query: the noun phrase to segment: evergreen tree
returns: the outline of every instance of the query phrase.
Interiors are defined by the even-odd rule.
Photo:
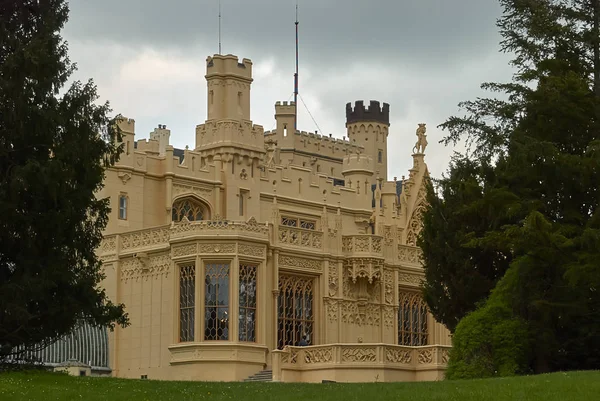
[[[116,324],[127,325],[123,305],[114,305],[97,286],[103,277],[100,261],[94,252],[101,241],[109,210],[108,199],[96,199],[95,195],[102,186],[105,168],[117,160],[120,149],[115,144],[121,139],[118,130],[108,116],[108,104],[96,105],[98,97],[93,81],[83,84],[75,81],[60,97],[60,92],[75,69],[67,57],[67,47],[59,34],[69,15],[65,0],[0,1],[0,352],[0,359],[16,347],[27,347],[43,344],[69,332],[79,320],[87,319],[94,324],[112,327]]]
[[[600,0],[500,0],[505,11],[498,24],[503,38],[502,49],[516,55],[512,63],[516,69],[513,82],[506,84],[487,84],[483,87],[505,94],[505,99],[481,99],[463,104],[468,112],[467,116],[450,118],[442,127],[449,130],[447,144],[465,137],[472,146],[471,159],[481,163],[493,162],[495,180],[490,202],[498,206],[494,213],[504,223],[500,226],[492,224],[470,243],[477,249],[509,249],[511,256],[510,267],[511,279],[502,283],[503,290],[492,295],[477,315],[468,315],[457,327],[454,343],[466,348],[453,351],[453,363],[462,368],[450,371],[474,372],[468,368],[475,346],[488,351],[492,361],[511,346],[504,342],[466,340],[475,333],[485,334],[485,314],[493,311],[490,305],[502,305],[503,311],[511,311],[514,316],[505,318],[525,322],[529,339],[518,343],[520,348],[527,343],[529,360],[511,364],[503,362],[503,366],[514,366],[513,372],[545,372],[554,370],[598,368],[600,355],[599,319],[596,315],[600,301],[596,285],[600,283],[600,234],[598,230],[600,163],[600,59],[599,42]],[[472,256],[465,256],[464,262],[471,261]],[[429,213],[435,213],[435,202]]]
[[[493,197],[494,172],[492,166],[457,154],[452,159],[449,175],[437,181],[437,194],[432,186],[428,187],[427,210],[423,217],[423,228],[419,237],[418,244],[422,250],[426,280],[423,287],[424,298],[436,320],[444,324],[452,333],[460,320],[469,312],[473,311],[478,303],[485,300],[498,281],[504,274],[511,260],[509,250],[496,247],[494,243],[484,244],[474,244],[473,240],[481,237],[492,227],[499,228],[503,221],[497,213],[499,206],[493,203],[501,200],[503,204],[510,200]]]

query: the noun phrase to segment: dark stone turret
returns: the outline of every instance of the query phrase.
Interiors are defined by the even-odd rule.
[[[380,106],[380,102],[378,101],[371,100],[368,108],[365,107],[363,101],[356,101],[354,109],[352,107],[351,103],[347,103],[346,108],[346,124],[360,122],[377,122],[389,125],[389,103],[383,103],[383,107]]]

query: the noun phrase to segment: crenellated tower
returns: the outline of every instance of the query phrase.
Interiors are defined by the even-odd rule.
[[[257,181],[259,177],[258,168],[263,163],[265,156],[264,131],[262,126],[253,124],[250,118],[250,92],[252,80],[252,62],[245,58],[240,62],[236,56],[230,54],[208,57],[206,63],[206,77],[208,90],[207,109],[207,120],[196,127],[196,143],[195,152],[199,153],[200,158],[210,164],[215,163],[220,171],[218,180],[222,182],[224,191],[222,203],[216,208],[221,216],[230,219],[246,219],[250,216],[258,216],[260,211]]]
[[[389,104],[385,103],[381,107],[380,102],[371,100],[368,107],[365,106],[363,101],[356,101],[353,109],[351,103],[347,103],[346,108],[346,125],[348,137],[351,143],[363,146],[366,154],[372,158],[374,175],[371,178],[371,184],[376,184],[379,177],[387,182],[387,138],[390,124],[389,121]]]

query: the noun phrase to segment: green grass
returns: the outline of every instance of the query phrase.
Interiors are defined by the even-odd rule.
[[[272,401],[305,400],[325,401],[334,400],[347,401],[354,400],[369,401],[392,400],[429,401],[502,401],[506,400],[549,401],[592,400],[600,398],[600,372],[580,372],[558,373],[537,376],[461,381],[447,381],[430,383],[308,384],[175,382],[84,377],[70,377],[64,374],[31,372],[8,373],[0,374],[0,401],[36,400],[43,401],[63,400],[108,401],[140,401],[233,400]]]

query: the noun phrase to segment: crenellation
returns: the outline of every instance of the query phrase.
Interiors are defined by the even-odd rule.
[[[379,101],[371,100],[369,106],[365,108],[364,101],[360,100],[355,102],[354,109],[350,103],[346,103],[346,123],[348,124],[358,122],[366,122],[370,121],[383,123],[389,126],[389,104],[384,102],[382,107]]]

